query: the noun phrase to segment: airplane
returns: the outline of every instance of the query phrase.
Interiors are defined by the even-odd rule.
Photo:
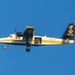
[[[26,51],[29,52],[30,52],[31,46],[44,46],[57,45],[67,44],[71,44],[74,43],[75,31],[75,24],[71,23],[70,23],[64,33],[61,38],[55,38],[44,36],[40,36],[34,35],[35,29],[33,26],[27,26],[24,28],[24,32],[15,32],[14,34],[10,34],[10,36],[2,38],[0,38],[0,43],[6,44],[17,45],[26,46]],[[6,51],[7,47],[5,44],[3,48],[4,48]]]

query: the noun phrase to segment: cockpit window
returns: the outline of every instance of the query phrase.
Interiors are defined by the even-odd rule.
[[[12,38],[12,35],[8,36],[11,38]]]
[[[11,38],[13,37],[11,36],[10,36]]]
[[[12,38],[17,38],[17,36],[13,34],[8,37]]]

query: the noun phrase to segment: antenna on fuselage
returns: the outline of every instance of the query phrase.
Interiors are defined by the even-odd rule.
[[[16,27],[14,33],[16,33],[17,32],[17,28]]]

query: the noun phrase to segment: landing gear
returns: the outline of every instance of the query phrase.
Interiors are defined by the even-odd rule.
[[[3,49],[6,50],[7,48],[7,46],[3,46]]]
[[[32,39],[33,35],[32,32],[33,34],[33,30],[32,29],[28,29],[26,32],[26,51],[29,52],[30,52],[31,46],[30,42],[28,42]]]
[[[26,50],[28,52],[30,52],[31,47],[30,44],[28,44]]]

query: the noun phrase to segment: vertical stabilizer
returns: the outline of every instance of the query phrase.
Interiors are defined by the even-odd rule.
[[[66,30],[61,38],[62,39],[67,40],[65,39],[74,40],[75,34],[75,25],[72,23],[70,23]]]

